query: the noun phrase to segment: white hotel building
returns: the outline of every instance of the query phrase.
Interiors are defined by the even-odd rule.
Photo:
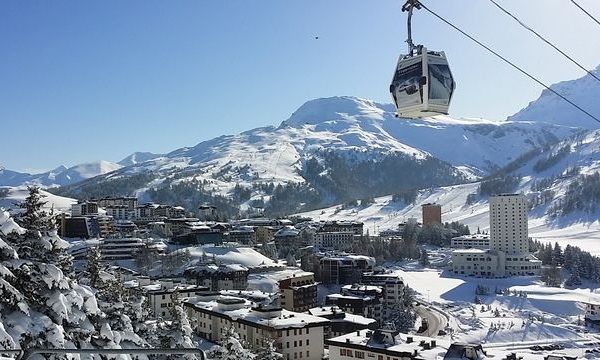
[[[303,359],[308,360],[322,360],[324,353],[324,332],[330,323],[328,319],[311,315],[307,313],[299,313],[273,307],[252,307],[252,302],[241,298],[221,295],[212,293],[199,296],[189,299],[183,303],[186,309],[193,329],[200,336],[212,341],[221,342],[228,329],[233,328],[239,335],[242,341],[255,349],[265,345],[267,340],[274,340],[277,351],[283,355],[283,360]]]
[[[455,274],[487,277],[500,277],[520,275],[538,275],[542,263],[529,252],[528,227],[528,210],[526,197],[522,194],[503,194],[489,197],[490,235],[488,249],[482,248],[459,249],[452,252],[452,269]]]

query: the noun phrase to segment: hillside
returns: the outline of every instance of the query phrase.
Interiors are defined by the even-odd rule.
[[[541,241],[557,242],[563,246],[569,244],[578,246],[600,256],[600,175],[596,175],[600,168],[600,130],[594,130],[564,140],[552,146],[532,151],[491,178],[483,181],[484,188],[492,192],[521,192],[527,194],[531,208],[529,214],[529,235]],[[420,219],[421,213],[420,205],[429,202],[436,202],[442,205],[443,211],[442,218],[444,222],[459,221],[468,225],[473,232],[479,227],[483,232],[489,229],[488,205],[487,200],[489,195],[480,191],[481,182],[467,184],[421,190],[413,203],[396,202],[389,196],[376,198],[374,204],[367,206],[345,206],[341,205],[299,214],[317,219],[354,219],[363,221],[371,233],[396,227],[398,223],[414,218]],[[511,178],[515,181],[504,181]]]
[[[543,90],[539,98],[532,102],[526,107],[512,116],[507,120],[520,121],[542,121],[554,124],[579,127],[587,129],[594,129],[598,128],[599,124],[548,90]],[[598,94],[600,94],[600,83],[590,75],[586,75],[578,79],[561,82],[551,86],[552,89],[565,96],[576,104],[595,116],[600,118],[600,103],[598,100]],[[591,72],[600,78],[600,66]]]
[[[533,147],[551,143],[574,133],[579,129],[532,122],[500,122],[443,117],[419,120],[394,118],[392,106],[352,97],[335,97],[308,101],[277,127],[263,127],[202,142],[195,146],[178,149],[162,156],[128,166],[112,173],[60,189],[57,194],[73,197],[99,196],[117,193],[124,195],[134,194],[142,199],[172,203],[181,203],[193,209],[199,202],[214,202],[228,214],[236,213],[238,207],[252,213],[264,210],[271,214],[283,214],[352,199],[382,195],[401,189],[449,185],[476,178],[500,167]]]

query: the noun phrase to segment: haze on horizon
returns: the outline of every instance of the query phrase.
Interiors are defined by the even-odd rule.
[[[218,136],[266,125],[278,125],[306,100],[347,94],[389,103],[388,86],[398,54],[406,51],[405,14],[400,12],[401,1],[368,2],[353,0],[320,2],[244,1],[166,2],[141,0],[129,2],[57,2],[12,1],[0,3],[0,34],[6,41],[0,52],[4,66],[0,67],[0,114],[4,149],[0,164],[11,170],[36,172],[98,159],[117,161],[135,151],[165,152]],[[414,14],[414,41],[446,53],[458,84],[450,115],[503,120],[540,96],[541,88],[463,37],[424,11]],[[585,74],[502,14],[489,2],[427,0],[430,7],[550,84],[579,77]],[[566,0],[500,0],[502,4],[591,70],[600,64],[600,49],[588,40],[600,36],[600,28]],[[600,3],[590,0],[579,0],[590,12],[600,15]]]

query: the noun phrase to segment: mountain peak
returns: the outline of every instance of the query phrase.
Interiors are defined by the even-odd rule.
[[[508,120],[519,121],[537,121],[550,123],[560,125],[590,129],[595,129],[599,126],[595,121],[588,116],[547,89],[544,89],[538,99],[529,103],[528,106],[508,118]],[[564,96],[579,106],[595,116],[600,118],[600,102],[597,101],[600,94],[600,83],[589,74],[585,75],[577,79],[560,82],[551,86],[551,89]],[[591,71],[594,75],[600,75],[600,65]]]
[[[137,164],[163,156],[164,155],[148,152],[136,152],[132,154],[123,159],[116,164],[118,164],[125,167],[125,166],[129,166]]]
[[[282,127],[289,126],[296,127],[306,125],[304,124],[315,125],[330,121],[345,121],[351,119],[355,119],[358,117],[364,117],[376,120],[383,120],[384,114],[387,110],[385,105],[381,105],[369,100],[351,96],[338,96],[334,97],[319,98],[308,101],[301,106],[286,120],[281,125]]]

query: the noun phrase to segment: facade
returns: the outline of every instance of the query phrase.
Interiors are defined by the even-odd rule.
[[[313,272],[293,273],[292,276],[279,281],[280,296],[280,300],[282,308],[292,311],[299,312],[307,311],[316,306],[317,298],[317,284],[315,281]]]
[[[86,239],[92,237],[90,226],[90,220],[86,217],[81,216],[75,217],[66,217],[62,215],[58,224],[59,231],[60,237],[73,238],[79,238]]]
[[[98,215],[98,204],[95,202],[89,202],[83,201],[85,202],[80,202],[71,205],[71,214],[74,218],[75,217],[90,215]]]
[[[201,265],[186,270],[184,274],[189,281],[207,287],[212,291],[231,290],[245,290],[248,285],[248,278],[249,272],[247,268],[236,264],[228,264],[218,265],[211,264],[207,265]]]
[[[490,236],[487,234],[475,234],[471,235],[466,235],[455,237],[451,239],[451,248],[464,249],[474,248],[479,249],[490,249],[491,247]]]
[[[353,289],[357,291],[349,291],[343,288],[342,290],[342,294],[333,294],[327,295],[325,304],[331,306],[335,306],[347,313],[362,316],[373,319],[377,321],[382,321],[384,313],[383,306],[382,292],[380,288],[374,289]]]
[[[255,348],[264,346],[266,340],[274,340],[278,352],[282,354],[285,360],[299,359],[312,360],[322,360],[324,353],[324,333],[329,324],[327,319],[311,315],[307,313],[298,313],[279,308],[264,306],[252,307],[249,301],[241,298],[212,294],[189,299],[183,303],[187,311],[193,330],[200,336],[212,341],[220,342],[226,334],[226,330],[233,327],[243,341]]]
[[[111,206],[119,206],[123,205],[127,207],[130,211],[135,211],[135,209],[138,205],[138,200],[134,197],[107,197],[103,198],[94,200],[98,205],[100,207],[105,208]]]
[[[404,293],[405,287],[403,280],[399,275],[393,274],[375,274],[371,273],[369,274],[363,274],[362,279],[362,284],[381,287],[383,291],[384,307],[384,317],[388,317],[388,309],[392,308],[392,306],[400,301]]]
[[[363,229],[364,225],[362,222],[354,221],[325,221],[327,222],[320,223],[320,227],[319,232],[351,232],[355,235],[359,235],[359,236],[363,234]]]
[[[486,277],[495,277],[537,275],[541,269],[541,262],[529,252],[528,225],[528,210],[526,197],[522,194],[503,194],[489,197],[490,231],[489,240],[490,244],[489,248],[475,247],[466,249],[454,250],[452,254],[452,269],[454,273],[462,275]],[[456,242],[483,243],[487,239],[471,239],[467,238]]]
[[[529,252],[528,234],[528,214],[527,199],[525,195],[521,194],[503,194],[489,197],[490,233],[490,241],[492,249],[509,253],[525,253]]]
[[[135,209],[131,209],[126,205],[110,205],[105,207],[106,215],[111,217],[116,220],[129,220],[135,218]]]
[[[350,251],[355,237],[355,233],[351,231],[329,232],[323,232],[321,231],[314,234],[314,246],[320,249],[327,250]]]
[[[202,205],[200,205],[198,209],[198,215],[200,219],[207,220],[213,220],[216,218],[217,214],[217,208],[214,206],[206,204]]]
[[[236,242],[240,244],[247,245],[256,243],[256,235],[253,226],[239,226],[234,228],[228,232],[227,240],[231,242]]]
[[[424,337],[401,334],[396,331],[379,329],[374,331],[370,330],[361,330],[324,341],[329,347],[329,360],[348,360],[349,358],[383,360],[437,359],[439,354],[446,352],[446,344],[440,345],[436,339]]]
[[[593,328],[600,329],[600,302],[593,302],[591,301],[584,304],[586,309],[585,316],[585,322],[586,326]]]
[[[375,259],[371,257],[362,255],[345,255],[341,256],[323,256],[318,259],[319,280],[322,282],[328,284],[350,284],[360,282],[363,272],[371,272],[376,263]]]
[[[153,314],[156,318],[171,319],[171,310],[173,307],[173,299],[177,296],[181,301],[208,291],[208,288],[201,286],[181,284],[177,285],[168,280],[163,280],[156,284],[148,285],[144,287],[148,299],[148,303],[153,312]]]
[[[368,329],[375,330],[377,326],[377,320],[365,317],[360,315],[356,315],[345,312],[336,306],[323,306],[321,307],[316,307],[308,310],[308,313],[312,315],[325,318],[330,321],[330,325],[325,334],[325,339],[327,339],[350,333],[356,332],[358,330]]]
[[[442,215],[441,205],[433,203],[422,204],[422,225],[425,226],[433,224],[441,224],[442,222],[441,213]]]
[[[103,259],[108,260],[120,260],[133,259],[137,251],[146,246],[146,245],[140,238],[107,238],[100,241],[100,251]]]

